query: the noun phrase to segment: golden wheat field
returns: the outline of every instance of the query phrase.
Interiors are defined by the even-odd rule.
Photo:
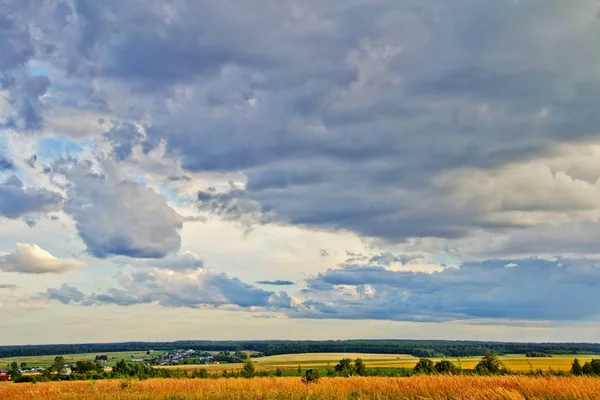
[[[230,399],[234,400],[283,399],[328,399],[380,400],[387,399],[465,399],[469,400],[492,399],[600,399],[600,379],[581,377],[535,377],[513,376],[491,377],[459,376],[419,376],[408,378],[377,378],[373,377],[323,378],[317,383],[305,385],[297,378],[212,379],[199,380],[181,379],[156,379],[144,381],[85,381],[26,384],[0,383],[0,400],[46,399],[51,400],[91,399],[104,400],[150,400],[159,399],[182,400],[205,400]]]

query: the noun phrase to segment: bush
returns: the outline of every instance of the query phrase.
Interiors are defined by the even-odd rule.
[[[312,369],[308,369],[307,371],[306,369],[304,376],[302,377],[302,381],[304,384],[317,383],[319,379],[319,375],[317,371],[315,371]]]
[[[435,371],[440,374],[456,374],[460,373],[460,372],[459,368],[450,361],[446,360],[442,360],[435,363],[434,366]]]
[[[244,362],[242,373],[242,376],[246,378],[252,378],[255,374],[255,369],[254,364],[248,357]]]
[[[435,372],[434,364],[432,360],[424,358],[421,358],[414,368],[414,372],[418,374],[431,374]]]
[[[35,383],[36,381],[35,377],[33,376],[26,375],[23,375],[19,376],[15,379],[14,380],[15,383]]]
[[[367,370],[365,365],[362,359],[361,358],[357,358],[354,362],[354,369],[356,374],[360,376],[366,376],[367,374]]]
[[[572,364],[571,371],[572,374],[577,375],[582,375],[582,368],[580,363],[578,359],[576,358],[575,358]]]
[[[594,373],[598,375],[600,375],[600,359],[594,359],[592,360],[591,360],[590,364]]]
[[[496,374],[503,373],[507,372],[506,368],[504,365],[496,355],[492,353],[487,353],[475,367],[475,371],[480,374]]]
[[[341,376],[347,377],[355,374],[355,367],[353,361],[349,358],[344,358],[334,367],[335,373]]]

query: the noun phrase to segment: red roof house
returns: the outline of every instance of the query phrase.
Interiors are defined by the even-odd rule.
[[[0,381],[8,381],[10,380],[10,376],[9,375],[4,373],[0,373]]]

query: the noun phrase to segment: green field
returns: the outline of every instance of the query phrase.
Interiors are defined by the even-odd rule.
[[[324,368],[335,365],[341,358],[362,358],[368,368],[413,368],[419,359],[410,355],[402,354],[339,353],[303,353],[301,354],[290,354],[253,358],[256,365],[257,370],[271,370],[279,367],[284,370],[295,369],[299,366],[303,368]],[[545,358],[529,358],[522,355],[505,355],[499,357],[510,370],[523,372],[540,369],[544,371],[555,370],[569,371],[575,355],[562,355]],[[52,364],[55,356],[33,356],[4,358],[0,359],[0,368],[6,367],[14,361],[18,363],[26,362],[28,367],[47,367]],[[109,357],[106,367],[113,367],[120,359],[129,360],[133,358],[151,358],[162,354],[162,351],[152,351],[149,355],[144,351],[117,352],[103,353]],[[242,364],[224,364],[190,365],[169,366],[164,368],[194,370],[192,369],[204,368],[211,371],[242,369]],[[473,369],[481,357],[465,357],[460,359],[452,358],[447,359],[466,369]],[[97,353],[62,355],[68,363],[82,360],[93,360]],[[599,356],[582,355],[576,357],[583,363]],[[440,359],[432,359],[436,361]]]
[[[95,356],[101,354],[106,354],[109,360],[105,365],[109,367],[113,366],[122,359],[126,360],[130,360],[133,358],[152,358],[164,353],[161,351],[152,351],[149,355],[144,351],[133,351],[131,352],[92,353],[62,355],[68,363],[84,360],[94,360]],[[44,368],[50,366],[53,362],[55,355],[49,355],[45,356],[26,356],[20,357],[0,358],[0,369],[9,366],[12,362],[16,362],[19,364],[22,362],[26,362],[28,368],[35,367],[42,367]]]

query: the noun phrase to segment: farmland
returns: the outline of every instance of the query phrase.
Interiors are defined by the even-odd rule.
[[[14,357],[0,358],[0,369],[14,362],[20,363],[25,361],[29,367],[40,367],[45,368],[51,365],[53,362],[55,355],[41,355],[39,356],[28,356]],[[152,351],[148,355],[146,351],[132,351],[128,352],[122,352],[102,353],[108,355],[108,361],[105,366],[114,366],[120,359],[129,360],[136,358],[150,358],[162,354],[162,351]],[[88,360],[93,360],[100,353],[84,353],[82,354],[69,354],[63,355],[67,363],[73,363],[77,361]]]
[[[420,358],[404,354],[338,353],[305,353],[301,354],[287,354],[254,358],[257,371],[279,369],[286,370],[294,370],[298,367],[323,369],[336,364],[341,358],[362,358],[368,368],[413,368]],[[555,371],[569,371],[574,355],[557,355],[545,358],[531,358],[521,354],[499,356],[500,358],[511,371],[518,372],[524,372],[541,369],[544,373],[551,369]],[[29,367],[41,367],[45,368],[51,365],[54,359],[55,355],[44,355],[42,356],[33,356],[13,357],[0,359],[0,368],[8,366],[13,361],[19,363],[26,362]],[[136,358],[152,358],[163,353],[155,350],[148,354],[144,351],[119,352],[105,353],[108,357],[108,362],[104,365],[111,368],[116,362],[122,359],[127,361]],[[196,369],[203,368],[211,372],[216,372],[224,370],[239,370],[243,367],[241,363],[223,363],[219,364],[193,365],[180,365],[164,367],[171,369],[192,371]],[[448,357],[447,359],[459,364],[465,369],[473,369],[481,357],[470,357],[456,358]],[[67,363],[71,363],[82,360],[93,360],[98,353],[84,353],[63,355]],[[576,357],[582,362],[591,360],[595,356],[589,355],[577,355]],[[442,358],[432,358],[434,362]]]
[[[3,400],[64,399],[132,400],[173,399],[183,400],[260,399],[311,399],[315,400],[352,399],[411,399],[533,399],[538,400],[597,399],[600,392],[600,379],[580,377],[532,377],[514,376],[492,377],[460,376],[418,376],[409,378],[379,378],[373,377],[323,378],[317,383],[306,385],[296,378],[215,379],[203,380],[155,379],[140,381],[55,382],[17,385],[9,383],[0,383],[0,396]]]
[[[410,355],[394,354],[341,353],[309,353],[305,354],[293,354],[263,357],[252,359],[256,364],[257,371],[264,370],[272,370],[279,368],[283,370],[300,368],[313,368],[322,369],[336,364],[341,358],[362,358],[368,368],[372,369],[379,368],[413,368],[419,359]],[[555,371],[569,371],[574,357],[565,355],[543,358],[530,358],[523,355],[507,355],[499,357],[510,370],[516,372],[526,372],[540,369],[546,373],[551,369]],[[242,368],[242,364],[212,364],[206,365],[170,366],[166,368],[192,371],[199,368],[204,368],[211,372],[226,370],[238,370]],[[454,358],[446,358],[466,369],[473,369],[482,357],[465,357],[460,359]],[[577,358],[582,362],[588,361],[597,356],[585,355],[578,355]],[[442,358],[433,358],[432,361],[438,361]]]

